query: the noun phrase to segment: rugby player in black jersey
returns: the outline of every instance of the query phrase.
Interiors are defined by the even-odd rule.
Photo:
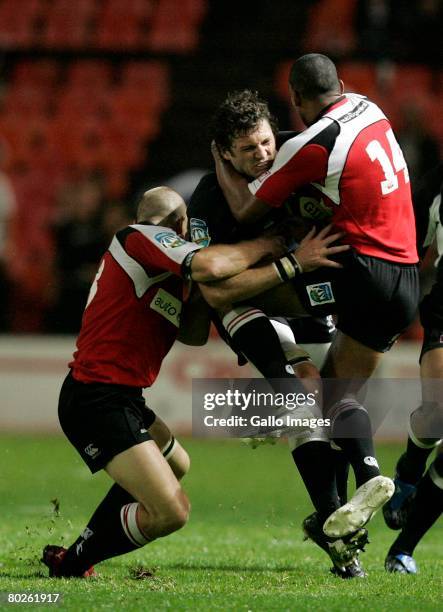
[[[439,517],[443,509],[443,446],[439,444],[443,435],[443,400],[442,396],[443,360],[443,205],[442,197],[443,164],[428,172],[417,185],[414,195],[414,204],[416,215],[418,252],[422,258],[430,245],[435,241],[438,255],[435,265],[437,269],[436,279],[429,293],[425,296],[420,305],[420,318],[424,331],[424,338],[419,360],[422,386],[422,405],[411,414],[407,447],[397,464],[395,481],[396,489],[394,495],[384,507],[383,512],[387,526],[402,530],[390,548],[385,563],[386,571],[414,575],[418,570],[412,555],[421,539]],[[426,472],[427,459],[437,445],[437,455]]]

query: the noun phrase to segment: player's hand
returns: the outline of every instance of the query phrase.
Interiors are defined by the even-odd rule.
[[[216,163],[223,163],[224,161],[221,155],[218,147],[214,139],[211,142],[211,152]]]
[[[227,181],[232,180],[237,180],[246,181],[246,179],[236,171],[231,163],[223,158],[217,145],[214,140],[211,143],[211,152],[215,163],[215,167],[218,180],[221,186]]]
[[[336,232],[331,234],[332,223],[321,230],[316,235],[316,227],[312,228],[303,239],[297,248],[293,253],[302,268],[303,272],[309,272],[321,267],[325,267],[342,268],[343,266],[329,257],[336,254],[341,253],[350,249],[349,245],[328,246],[345,236],[343,232]]]

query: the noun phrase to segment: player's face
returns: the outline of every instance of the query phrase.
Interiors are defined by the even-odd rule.
[[[256,178],[269,169],[276,155],[276,147],[275,138],[271,126],[267,120],[263,120],[258,123],[257,127],[246,135],[235,138],[230,149],[222,153],[223,157],[230,162],[238,172],[252,178]]]

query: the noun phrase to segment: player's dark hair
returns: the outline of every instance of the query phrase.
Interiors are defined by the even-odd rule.
[[[289,82],[292,89],[297,92],[303,97],[311,100],[323,94],[340,91],[340,85],[335,64],[326,56],[321,54],[311,53],[302,56],[294,62],[290,70]]]
[[[272,115],[266,102],[258,96],[258,92],[245,89],[245,90],[230,92],[227,97],[218,108],[212,119],[212,136],[219,148],[223,151],[230,150],[233,142],[235,138],[246,135],[257,127],[258,123],[263,120],[268,121],[275,135],[278,130],[277,119]]]

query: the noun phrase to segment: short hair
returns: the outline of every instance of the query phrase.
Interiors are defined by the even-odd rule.
[[[303,97],[312,100],[323,94],[340,91],[340,85],[335,64],[326,56],[321,54],[311,53],[302,56],[295,61],[291,68],[289,82],[292,89],[297,92]]]
[[[245,89],[245,90],[230,92],[224,101],[218,108],[213,117],[212,122],[212,137],[218,146],[222,151],[231,149],[231,147],[235,138],[246,135],[257,127],[260,121],[264,120],[268,121],[274,134],[276,134],[278,129],[277,119],[270,112],[267,102],[259,97],[258,92]]]

